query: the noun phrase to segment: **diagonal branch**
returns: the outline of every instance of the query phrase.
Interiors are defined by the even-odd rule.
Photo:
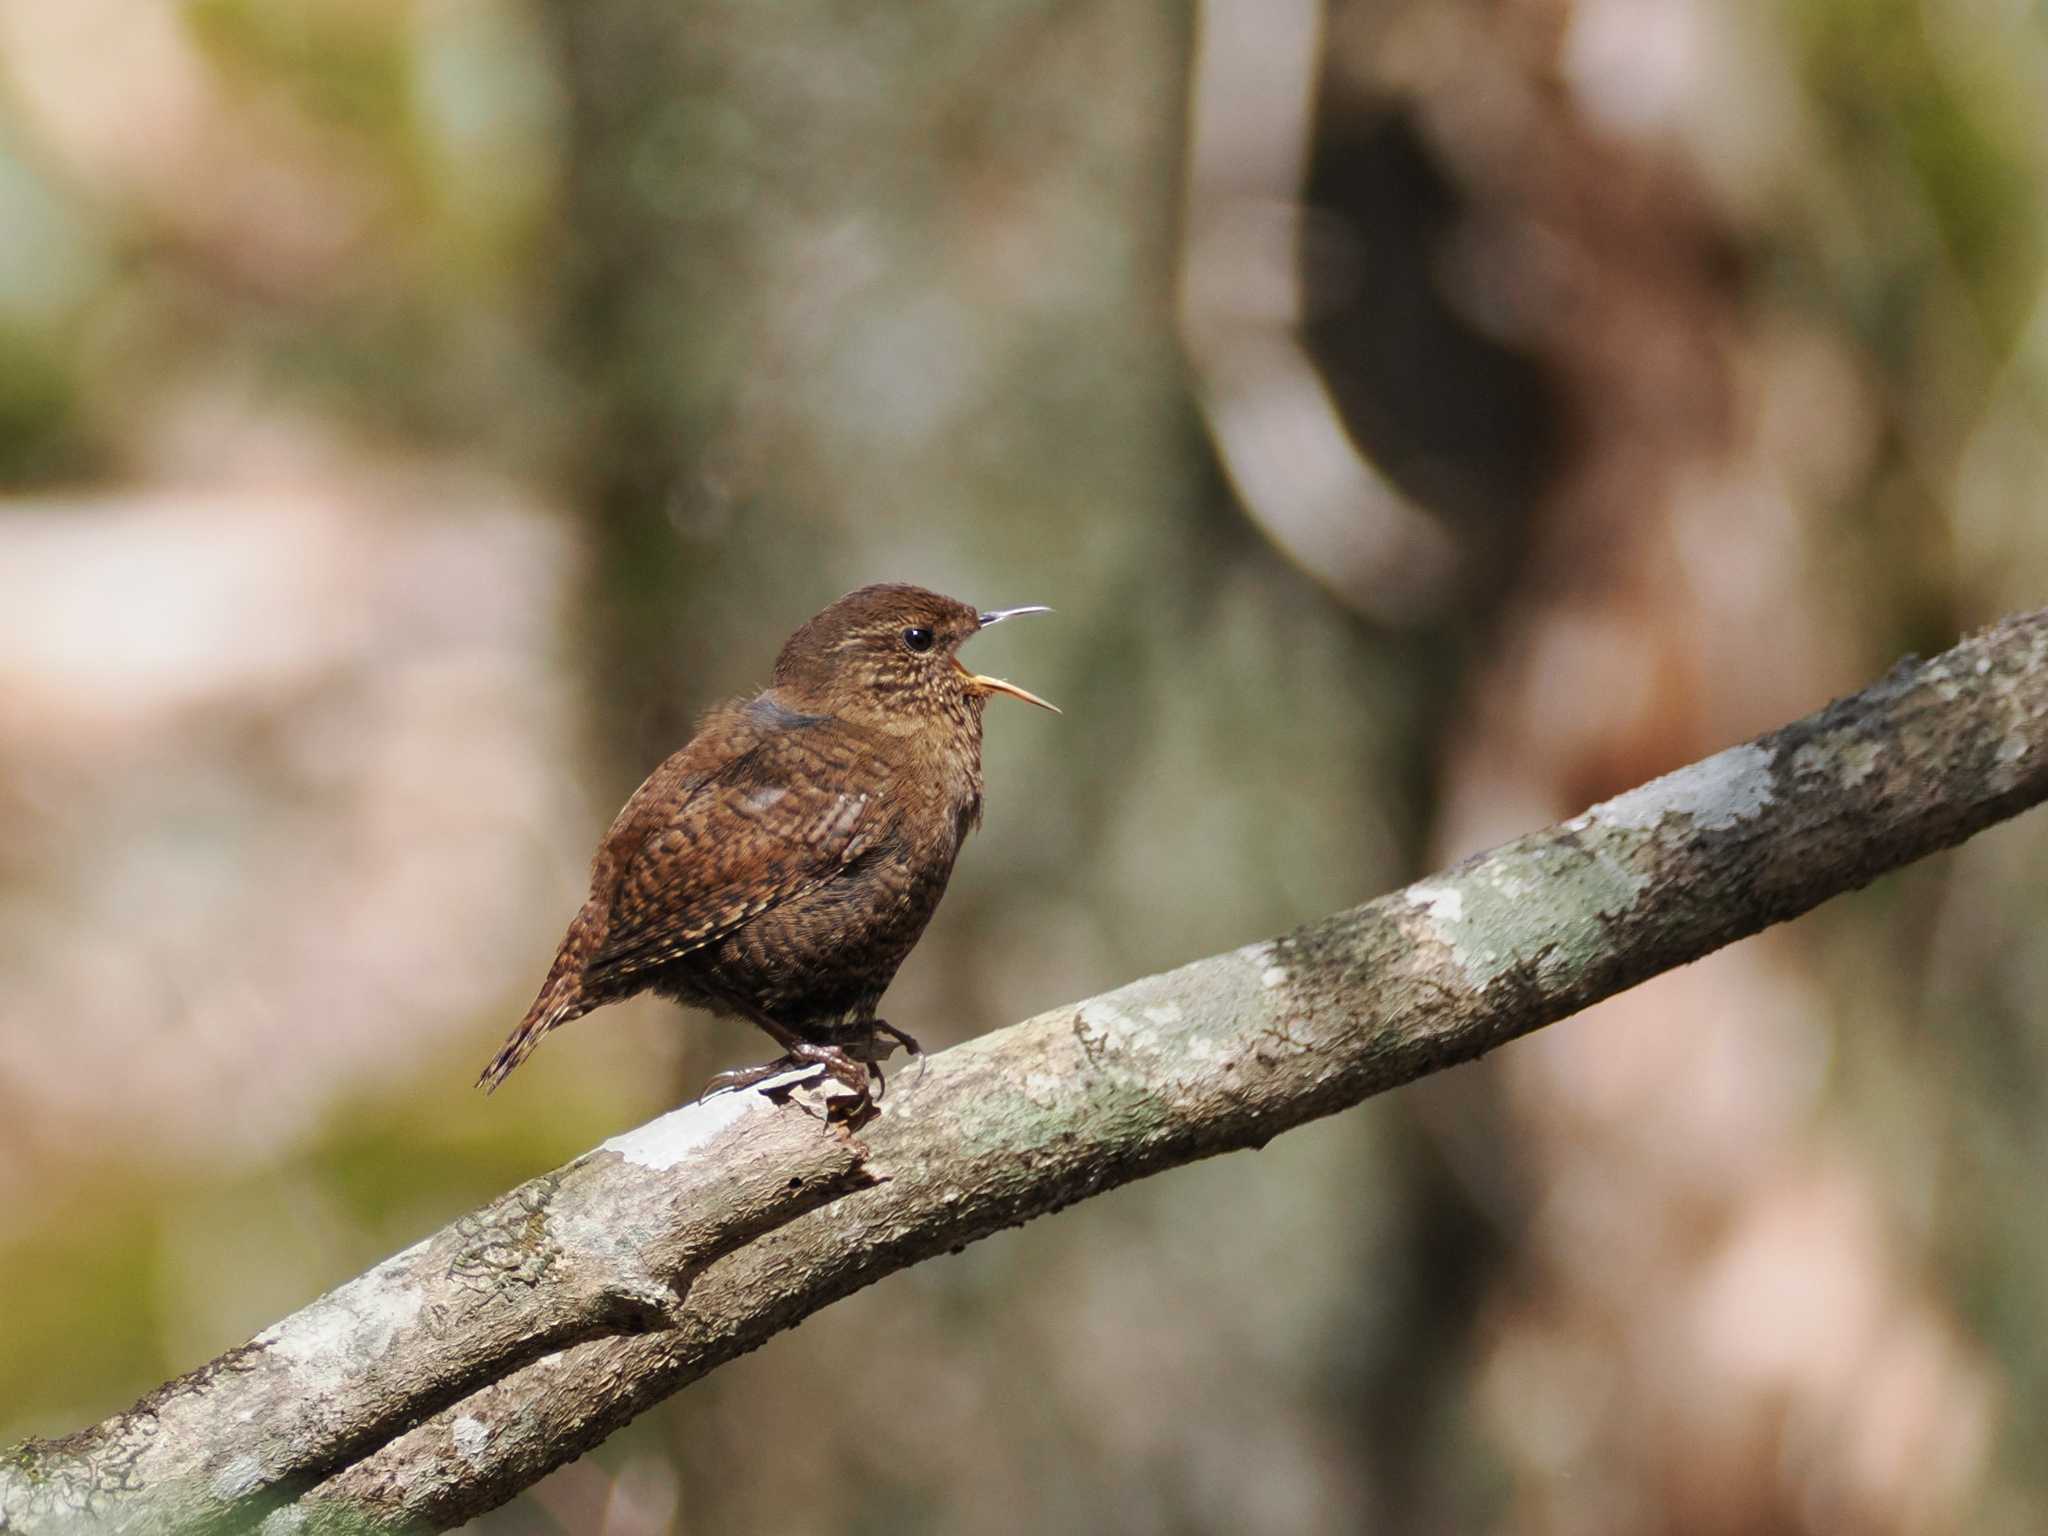
[[[901,1077],[861,1156],[800,1115],[751,1104],[642,1191],[643,1225],[607,1228],[598,1196],[563,1183],[548,1198],[562,1239],[560,1311],[449,1310],[372,1350],[348,1298],[395,1266],[442,1304],[454,1282],[453,1227],[106,1425],[0,1458],[0,1532],[54,1529],[64,1509],[90,1504],[118,1530],[169,1528],[134,1512],[202,1506],[166,1500],[157,1468],[201,1474],[204,1505],[283,1530],[444,1529],[505,1500],[678,1388],[881,1276],[1130,1180],[1270,1136],[1485,1051],[1959,840],[2048,796],[2048,611],[2006,620],[1929,663],[1906,663],[1862,694],[1388,896],[1265,943],[1196,962],[968,1043]],[[269,1398],[313,1440],[292,1455],[259,1455],[247,1490],[235,1476],[252,1434],[221,1409],[220,1382],[247,1372],[283,1391],[282,1339],[339,1304],[314,1408]],[[665,1224],[727,1200],[752,1211],[686,1245]],[[608,1146],[695,1138],[706,1111],[682,1110]],[[774,1199],[775,1173],[802,1179],[787,1209]],[[520,1208],[518,1191],[469,1221]],[[134,1427],[149,1416],[157,1426],[137,1453]],[[693,1274],[685,1299],[654,1294]]]

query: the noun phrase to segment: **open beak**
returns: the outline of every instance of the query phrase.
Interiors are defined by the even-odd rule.
[[[1023,688],[1004,680],[970,672],[955,656],[955,664],[965,677],[969,687],[983,694],[1001,693],[1058,714],[1062,712],[1056,706]],[[982,629],[1008,618],[1025,614],[1052,612],[1050,608],[1043,605],[1026,605],[980,613],[977,618]]]

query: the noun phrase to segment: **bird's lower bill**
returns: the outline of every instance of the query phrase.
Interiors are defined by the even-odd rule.
[[[956,660],[956,665],[963,674],[970,689],[983,694],[1004,694],[1055,713],[1061,713],[1058,707],[1019,686],[1002,679],[970,672]]]

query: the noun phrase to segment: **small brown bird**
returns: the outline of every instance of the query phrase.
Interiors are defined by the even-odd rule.
[[[656,769],[625,804],[594,856],[590,895],[569,928],[536,1001],[478,1080],[492,1090],[557,1026],[644,990],[755,1022],[787,1053],[769,1066],[721,1074],[712,1087],[741,1087],[808,1063],[851,1091],[827,1101],[833,1118],[862,1119],[870,1112],[869,1074],[899,1043],[915,1055],[917,1042],[874,1015],[880,998],[937,907],[964,839],[981,820],[981,725],[986,699],[997,692],[1058,711],[1021,687],[970,672],[956,657],[961,644],[981,629],[1018,614],[1050,611],[1035,605],[984,612],[914,585],[869,585],[840,599],[797,630],[782,649],[766,692],[713,709],[690,742]]]

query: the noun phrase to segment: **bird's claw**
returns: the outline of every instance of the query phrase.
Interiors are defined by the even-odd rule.
[[[879,1043],[873,1041],[873,1036],[884,1035],[891,1041],[902,1046],[907,1054],[917,1059],[919,1081],[924,1076],[930,1056],[913,1036],[883,1020],[874,1020],[871,1026],[871,1043]],[[879,1077],[879,1066],[875,1069]]]
[[[823,1071],[822,1064],[801,1059],[793,1055],[785,1055],[777,1060],[754,1067],[730,1069],[715,1074],[708,1080],[695,1101],[699,1103],[719,1094],[757,1086],[802,1070],[808,1067]],[[786,1095],[786,1090],[796,1087],[801,1079],[792,1078],[790,1082],[773,1085],[763,1090],[771,1096]]]
[[[917,1040],[906,1032],[883,1020],[873,1020],[870,1026],[871,1035],[885,1035],[912,1056],[921,1056],[925,1054]]]

